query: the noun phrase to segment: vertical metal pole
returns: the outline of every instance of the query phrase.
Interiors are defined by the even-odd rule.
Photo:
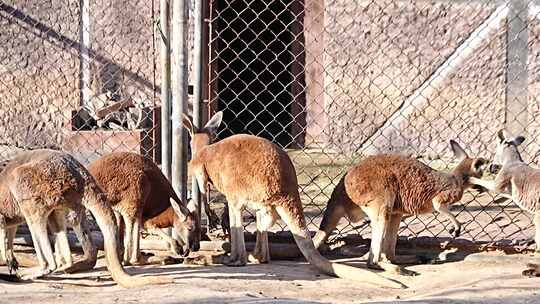
[[[170,65],[171,61],[170,48],[170,27],[169,20],[170,12],[168,2],[168,0],[160,0],[160,27],[159,27],[161,39],[160,49],[161,55],[161,146],[162,173],[171,181],[171,159],[172,155],[171,142],[172,133],[171,122],[171,70]]]
[[[204,34],[205,26],[204,22],[205,15],[204,11],[205,9],[205,5],[202,0],[195,0],[194,20],[195,24],[194,33],[194,63],[193,67],[194,71],[194,89],[193,112],[193,122],[196,128],[200,128],[202,125],[202,118],[201,111],[203,83],[204,79],[203,75],[204,71],[203,54],[205,47]],[[193,203],[195,204],[199,219],[201,218],[201,197],[199,192],[198,185],[194,178],[192,180],[192,195]],[[209,226],[209,219],[207,219],[207,230]]]
[[[88,50],[90,49],[90,11],[90,5],[89,0],[80,0],[79,3],[81,11],[79,24],[80,32],[79,34],[81,43],[80,44],[80,58],[79,56],[80,63],[81,77],[80,81],[81,99],[81,105],[85,105],[89,104],[91,92],[90,91],[90,58]]]
[[[515,134],[525,135],[526,129],[528,123],[528,68],[527,64],[528,56],[528,31],[527,27],[528,19],[528,5],[526,0],[513,0],[509,2],[509,9],[507,35],[507,63],[506,86],[506,129]]]
[[[172,122],[174,127],[172,134],[172,159],[171,163],[172,185],[184,203],[187,199],[187,134],[182,127],[182,114],[186,112],[187,108],[188,90],[188,59],[187,55],[188,43],[188,34],[189,0],[174,0],[172,26],[173,37],[172,41],[173,63],[173,88],[172,93],[173,109]]]

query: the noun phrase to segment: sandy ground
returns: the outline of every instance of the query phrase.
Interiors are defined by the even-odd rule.
[[[27,303],[394,303],[398,302],[413,303],[540,303],[540,278],[527,278],[520,275],[527,257],[523,255],[502,259],[497,253],[495,257],[471,261],[465,260],[435,265],[421,265],[411,266],[407,268],[420,274],[412,277],[399,276],[398,279],[409,287],[408,289],[391,289],[334,278],[322,275],[303,261],[274,261],[266,265],[249,265],[244,267],[171,265],[163,266],[151,265],[127,268],[130,273],[140,275],[156,275],[174,279],[175,284],[128,289],[124,289],[114,284],[104,266],[102,258],[94,271],[68,275],[57,275],[30,283],[0,283],[0,303],[20,304]],[[357,258],[345,260],[350,264],[360,267],[365,266],[364,261]],[[5,267],[0,267],[0,272],[6,272]]]

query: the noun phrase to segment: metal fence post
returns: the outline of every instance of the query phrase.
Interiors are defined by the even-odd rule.
[[[160,0],[160,27],[157,29],[160,31],[161,41],[160,45],[161,49],[161,121],[161,150],[162,170],[165,176],[171,181],[171,158],[172,154],[171,143],[172,132],[171,123],[171,86],[170,82],[171,78],[170,59],[170,27],[169,20],[170,12],[168,2],[167,0]]]
[[[520,134],[525,135],[528,122],[528,67],[527,63],[528,57],[528,30],[527,26],[528,20],[528,5],[526,0],[514,0],[509,2],[509,12],[506,37],[507,43],[507,51],[506,96],[505,123],[505,128],[515,134]]]
[[[88,50],[90,49],[90,37],[90,7],[89,0],[80,0],[80,17],[79,24],[80,34],[79,32],[81,42],[79,47],[80,53],[79,57],[80,65],[80,82],[81,100],[80,105],[88,105],[90,102],[90,84],[91,80],[90,63],[90,58]]]
[[[194,62],[193,66],[194,76],[194,88],[193,111],[193,123],[199,129],[202,125],[202,116],[201,105],[203,102],[202,92],[204,84],[204,64],[203,60],[205,47],[205,26],[204,22],[205,16],[205,5],[202,0],[195,0],[194,19],[195,26],[194,33]],[[192,179],[192,198],[197,210],[198,216],[201,219],[201,199],[197,183]],[[207,224],[207,229],[209,226],[207,222]]]
[[[187,54],[188,46],[188,32],[189,26],[188,22],[189,14],[189,0],[174,0],[173,5],[173,12],[172,27],[173,37],[172,41],[173,63],[173,78],[172,110],[173,114],[172,119],[173,126],[172,139],[172,159],[171,163],[172,185],[179,195],[183,202],[187,201],[187,134],[181,126],[182,118],[182,113],[186,113],[188,94],[188,58]]]

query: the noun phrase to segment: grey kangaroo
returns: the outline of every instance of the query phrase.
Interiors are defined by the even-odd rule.
[[[498,133],[498,143],[496,153],[489,169],[491,173],[497,174],[493,181],[489,181],[471,177],[469,182],[478,185],[512,200],[522,209],[534,214],[536,255],[540,255],[540,169],[533,168],[524,162],[518,150],[518,146],[524,142],[525,138],[522,136],[515,136],[501,129]],[[532,276],[540,276],[540,265],[532,264],[528,264],[529,269],[525,270],[522,274]]]

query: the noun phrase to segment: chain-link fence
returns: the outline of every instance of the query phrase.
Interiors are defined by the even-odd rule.
[[[345,171],[368,154],[388,151],[407,153],[438,169],[446,171],[454,167],[448,141],[455,138],[473,156],[491,157],[494,151],[496,130],[505,127],[528,137],[525,153],[527,161],[536,162],[539,149],[535,139],[538,135],[538,82],[540,19],[539,6],[531,1],[368,1],[336,0],[294,1],[233,0],[212,2],[210,21],[209,99],[212,110],[225,110],[225,125],[221,137],[236,133],[249,133],[265,137],[288,149],[296,166],[306,215],[313,230],[317,228],[330,193]],[[531,218],[511,202],[495,203],[492,196],[468,193],[451,210],[465,226],[461,238],[472,241],[510,243],[533,236]],[[401,235],[436,237],[450,237],[448,221],[434,214],[408,217],[401,225]],[[364,224],[356,228],[343,219],[338,233],[367,232]]]
[[[0,154],[3,158],[8,158],[19,149],[50,147],[65,150],[72,153],[85,164],[106,153],[114,151],[132,151],[155,157],[159,156],[158,128],[154,128],[154,122],[159,120],[159,108],[156,104],[157,98],[156,41],[154,28],[155,10],[151,1],[95,1],[83,0],[79,1],[0,1],[0,112],[1,119],[0,132],[2,147]]]
[[[209,112],[224,110],[225,116],[220,138],[237,133],[250,133],[267,138],[287,149],[296,166],[306,216],[312,230],[317,228],[330,193],[344,173],[367,154],[389,151],[407,153],[440,170],[449,170],[455,165],[447,142],[455,138],[471,155],[491,157],[494,151],[496,131],[503,127],[525,135],[524,158],[536,164],[540,148],[535,142],[540,130],[540,108],[536,99],[540,89],[537,72],[540,68],[540,4],[534,1],[442,0],[425,1],[281,0],[224,0],[207,2],[208,43],[205,58],[205,95]],[[85,164],[101,155],[113,151],[133,151],[151,156],[160,163],[160,34],[158,1],[26,1],[0,1],[0,127],[1,159],[7,159],[19,148],[54,147],[71,152]],[[533,236],[532,219],[512,202],[495,203],[492,196],[468,193],[451,210],[464,225],[461,239],[468,241],[510,243]],[[408,217],[402,224],[401,236],[449,237],[447,220],[434,214]],[[344,219],[339,227],[339,235],[368,232],[365,225],[355,228]]]

